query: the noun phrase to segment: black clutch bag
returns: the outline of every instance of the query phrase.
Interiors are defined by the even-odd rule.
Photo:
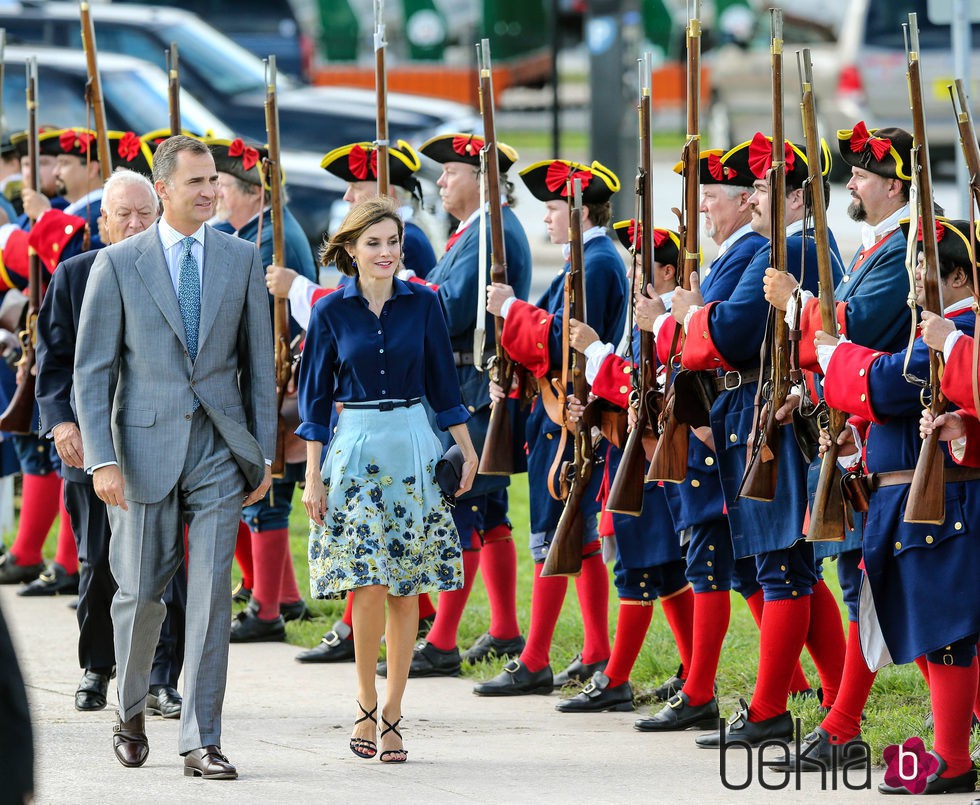
[[[462,475],[463,455],[458,445],[452,445],[444,454],[435,465],[435,473],[436,481],[442,493],[450,502],[454,502],[454,496],[459,487]]]

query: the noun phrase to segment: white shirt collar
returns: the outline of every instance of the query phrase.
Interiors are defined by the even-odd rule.
[[[910,217],[910,209],[908,203],[874,226],[864,222],[861,229],[862,246],[865,251],[872,247],[885,236],[897,229],[901,219]]]
[[[587,243],[594,239],[605,235],[606,231],[604,227],[593,226],[583,232],[582,239],[583,247]],[[567,262],[570,258],[570,252],[571,246],[568,242],[562,245],[563,259]]]
[[[97,209],[101,206],[102,187],[100,186],[74,202],[68,205],[63,211],[67,214],[74,215],[81,211],[93,206]]]
[[[672,302],[672,298],[674,294],[674,290],[671,290],[659,296],[664,304],[667,311],[671,311]]]
[[[970,309],[973,303],[973,298],[970,296],[949,305],[944,308],[944,317],[949,317],[963,311]]]
[[[791,224],[786,227],[786,233],[787,237],[795,234],[803,232],[803,221],[804,220],[800,219]]]
[[[162,245],[165,251],[173,247],[183,240],[184,236],[170,225],[162,215],[158,220],[158,230]],[[204,248],[205,224],[202,224],[191,236]]]
[[[747,223],[732,233],[719,245],[716,258],[720,257],[736,242],[746,235],[753,231],[750,223]]]
[[[480,207],[479,206],[463,221],[461,221],[455,232],[459,233],[466,229],[480,214]],[[506,206],[506,198],[502,195],[500,200],[501,206]],[[488,209],[488,205],[484,205],[485,209]]]

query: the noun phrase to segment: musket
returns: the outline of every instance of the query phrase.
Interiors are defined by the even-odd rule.
[[[37,317],[43,297],[43,278],[40,257],[32,247],[28,247],[29,261],[29,279],[28,304],[24,328],[19,334],[23,353],[17,364],[22,380],[17,386],[8,406],[0,417],[0,430],[15,433],[26,434],[32,432],[35,402],[35,376],[34,372]],[[32,190],[37,193],[41,192],[38,158],[39,154],[37,104],[37,57],[30,57],[26,64],[26,95],[28,126],[28,162],[30,170]]]
[[[768,373],[763,372],[758,383],[753,437],[749,446],[745,472],[738,491],[738,497],[769,501],[775,498],[780,431],[775,415],[785,402],[790,387],[788,326],[781,312],[770,307],[767,337],[762,349],[768,348]],[[772,163],[767,176],[770,210],[771,266],[779,271],[787,271],[787,256],[785,210],[786,185],[785,162],[785,140],[783,114],[782,10],[773,8],[771,13],[771,56],[773,125],[772,142]]]
[[[279,128],[276,88],[276,61],[274,55],[269,55],[266,65],[266,91],[265,110],[268,147],[268,158],[264,174],[269,187],[273,238],[273,263],[281,266],[285,264],[284,206],[282,192]],[[277,393],[277,428],[276,451],[271,470],[274,476],[281,477],[285,469],[285,449],[286,427],[281,413],[283,402],[292,371],[291,338],[287,300],[277,295],[274,300],[273,327],[275,342],[275,366]]]
[[[499,201],[500,186],[499,161],[494,119],[494,102],[489,39],[483,39],[477,47],[480,103],[484,134],[483,164],[485,165],[491,250],[491,282],[508,284],[502,211]],[[487,475],[509,475],[513,473],[513,427],[507,401],[503,400],[492,406],[478,472]],[[495,350],[487,365],[490,378],[508,394],[512,385],[514,366],[502,345],[503,317],[494,316]],[[477,291],[485,294],[482,280]],[[482,355],[474,355],[474,362],[482,360]],[[483,277],[483,265],[478,274]]]
[[[980,284],[977,268],[977,256],[975,252],[976,214],[980,204],[980,150],[968,100],[962,79],[956,79],[953,86],[948,87],[958,127],[961,147],[968,170],[971,199],[969,219],[971,236],[969,250],[971,258],[973,281],[973,306],[975,317],[971,382],[973,395],[974,411],[980,413],[980,379],[978,379],[978,364],[980,364],[980,297],[978,291]]]
[[[680,222],[680,233],[684,248],[680,267],[681,271],[680,283],[684,289],[690,290],[692,274],[698,273],[700,261],[699,233],[700,185],[700,59],[701,45],[700,0],[689,0],[693,5],[687,29],[687,137],[682,153],[683,175],[683,212],[675,210]],[[680,484],[686,477],[689,448],[690,429],[687,423],[679,419],[675,407],[677,401],[671,383],[678,354],[682,328],[676,327],[666,367],[666,384],[667,392],[659,421],[659,436],[646,479]]]
[[[573,392],[579,401],[588,400],[589,386],[585,376],[585,355],[569,345],[569,326],[572,319],[586,321],[586,308],[582,227],[582,194],[581,179],[568,180],[570,263],[564,286],[563,367],[561,380],[554,383],[557,397],[561,401],[563,437],[556,455],[562,497],[565,503],[542,569],[542,576],[568,575],[577,576],[581,571],[584,520],[581,509],[586,489],[591,478],[594,462],[591,421],[587,423],[584,417],[580,422],[569,422],[565,401],[570,377]],[[571,462],[565,459],[564,443],[568,435],[572,438],[573,458]],[[556,474],[554,465],[550,474]]]
[[[910,13],[906,40],[907,74],[913,125],[913,150],[918,168],[913,180],[917,183],[921,210],[918,224],[924,255],[922,282],[924,294],[922,309],[942,317],[943,312],[931,169],[926,132],[922,83],[919,56],[919,33],[916,13]],[[945,516],[944,454],[940,448],[937,432],[933,432],[923,441],[913,475],[904,516],[905,522],[942,524]],[[944,364],[942,352],[929,348],[930,378],[920,393],[922,404],[936,417],[945,412],[947,401],[939,388]],[[910,228],[909,239],[915,239]]]
[[[375,59],[375,76],[377,107],[376,146],[378,195],[385,196],[389,194],[388,133],[387,108],[387,84],[385,55],[386,51],[384,12],[384,0],[374,0],[375,32],[374,37]]]
[[[88,2],[82,0],[80,6],[82,43],[85,52],[88,78],[86,88],[87,102],[92,110],[95,126],[101,178],[104,184],[112,174],[111,156],[104,100],[102,93],[100,74],[98,70],[96,40]]]
[[[181,134],[180,93],[179,59],[177,42],[172,42],[169,48],[165,52],[168,77],[168,104],[171,136]]]
[[[823,178],[821,168],[821,145],[818,137],[814,99],[811,54],[808,48],[797,54],[802,89],[801,110],[809,174],[807,182],[812,215],[819,283],[818,296],[822,330],[836,338],[838,334],[834,285],[829,244],[829,234]],[[831,437],[831,445],[822,458],[807,534],[808,541],[831,541],[843,539],[845,531],[845,512],[841,484],[841,474],[837,461],[839,450],[837,438],[846,425],[846,413],[825,404],[827,430]]]
[[[635,413],[635,425],[630,431],[606,501],[606,509],[611,512],[638,516],[642,510],[647,454],[643,443],[645,433],[652,433],[652,425],[659,413],[659,409],[651,410],[649,403],[654,399],[657,392],[656,374],[653,363],[654,338],[652,333],[641,329],[639,352],[633,360],[631,405]],[[639,97],[637,106],[639,118],[639,167],[636,179],[636,199],[639,210],[632,239],[634,267],[639,254],[643,291],[653,283],[653,228],[651,105],[652,57],[648,52],[640,63]]]

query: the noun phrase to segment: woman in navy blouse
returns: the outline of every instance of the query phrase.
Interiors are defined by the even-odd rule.
[[[353,609],[359,714],[350,743],[353,753],[369,759],[377,754],[375,660],[383,633],[386,639],[388,670],[382,720],[380,761],[403,762],[407,757],[398,728],[402,701],[418,625],[418,593],[458,589],[463,585],[460,543],[450,512],[435,480],[434,467],[443,449],[428,423],[421,399],[425,397],[441,429],[448,429],[465,456],[459,495],[471,487],[479,461],[465,424],[469,415],[462,403],[447,327],[435,293],[421,285],[395,279],[401,256],[403,225],[393,201],[377,197],[355,205],[320,257],[356,280],[319,301],[313,308],[299,379],[299,408],[302,422],[296,433],[308,441],[306,483],[303,501],[311,520],[309,555],[312,595],[331,599],[357,589]],[[335,404],[344,405],[331,440],[330,421]]]

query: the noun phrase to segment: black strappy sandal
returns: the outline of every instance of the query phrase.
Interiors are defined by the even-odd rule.
[[[402,763],[407,761],[407,750],[404,748],[386,750],[382,751],[379,758],[380,762],[391,763]],[[400,716],[394,723],[388,722],[382,714],[381,720],[385,727],[382,731],[380,737],[382,740],[389,731],[395,734],[399,739],[403,738],[398,728],[398,726],[402,720]]]
[[[377,745],[375,741],[362,738],[352,737],[350,740],[350,748],[353,753],[359,757],[367,759],[373,758],[377,753]],[[369,712],[356,700],[357,706],[364,715],[354,721],[355,726],[363,721],[370,720],[377,726],[377,720],[375,716],[377,709],[377,705]]]

